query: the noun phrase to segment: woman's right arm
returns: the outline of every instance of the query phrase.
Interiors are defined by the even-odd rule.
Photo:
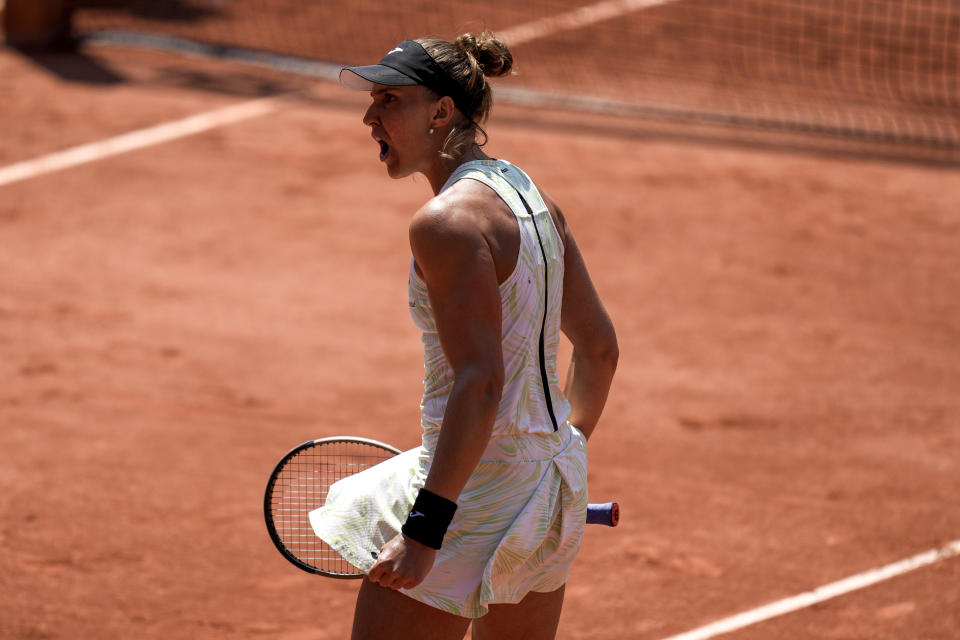
[[[582,255],[572,234],[559,210],[557,217],[564,235],[565,253],[564,263],[565,267],[561,316],[561,329],[573,345],[573,355],[565,386],[565,393],[571,405],[571,413],[568,420],[589,438],[598,423],[606,402],[619,357],[619,349],[613,325],[591,280]]]

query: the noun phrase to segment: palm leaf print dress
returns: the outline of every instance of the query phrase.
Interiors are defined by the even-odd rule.
[[[511,209],[519,222],[521,245],[515,271],[500,285],[505,383],[490,442],[458,500],[458,508],[430,573],[422,584],[402,592],[419,601],[462,617],[476,618],[485,614],[490,603],[518,603],[529,591],[550,592],[564,585],[583,538],[587,503],[587,454],[584,436],[566,420],[571,408],[560,387],[556,361],[559,338],[563,275],[563,243],[537,187],[520,169],[502,159],[465,162],[452,174],[443,189],[462,179],[474,179],[492,188]],[[315,533],[359,569],[369,571],[381,546],[397,535],[429,471],[454,376],[441,348],[427,291],[411,261],[409,287],[411,313],[424,341],[424,392],[421,403],[422,444],[372,468],[338,482],[331,488],[325,505],[310,514]],[[542,368],[548,381],[550,404],[545,397]],[[542,331],[545,357],[542,366],[539,352]]]

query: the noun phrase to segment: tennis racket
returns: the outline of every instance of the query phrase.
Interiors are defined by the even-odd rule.
[[[399,449],[379,441],[357,437],[331,437],[306,442],[292,449],[276,465],[267,483],[264,501],[264,514],[267,528],[272,541],[283,556],[297,567],[307,572],[337,578],[361,578],[365,574],[345,560],[337,552],[315,535],[309,520],[309,513],[324,504],[329,488],[338,480],[369,468],[400,453]],[[602,524],[613,527],[619,523],[619,507],[616,502],[588,505],[587,522],[591,524]]]

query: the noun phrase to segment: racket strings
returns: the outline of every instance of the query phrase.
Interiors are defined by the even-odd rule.
[[[324,504],[330,487],[339,480],[358,473],[392,457],[394,453],[366,443],[345,441],[321,443],[297,452],[284,465],[278,474],[272,490],[271,509],[275,529],[283,545],[302,562],[326,573],[341,575],[359,575],[361,572],[315,534],[309,520],[309,513]]]

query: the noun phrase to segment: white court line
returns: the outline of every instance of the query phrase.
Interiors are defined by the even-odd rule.
[[[667,638],[662,640],[705,640],[828,600],[853,591],[858,590],[960,554],[960,539],[938,549],[931,550],[885,566],[867,571],[795,596],[791,597],[724,619],[694,630]]]
[[[276,109],[275,98],[266,98],[236,105],[125,134],[98,142],[83,145],[0,168],[0,186],[134,150],[188,136],[214,128],[272,112]],[[545,37],[559,31],[576,29],[638,10],[668,3],[677,0],[607,0],[571,11],[517,26],[498,33],[508,44],[518,44]]]
[[[270,113],[277,108],[276,98],[262,98],[195,115],[179,120],[135,131],[102,141],[86,144],[0,168],[0,186],[115,155],[199,133],[218,127]]]
[[[547,36],[560,31],[576,29],[617,17],[631,12],[677,1],[678,0],[608,0],[520,25],[495,33],[501,39],[509,46],[516,45]]]

